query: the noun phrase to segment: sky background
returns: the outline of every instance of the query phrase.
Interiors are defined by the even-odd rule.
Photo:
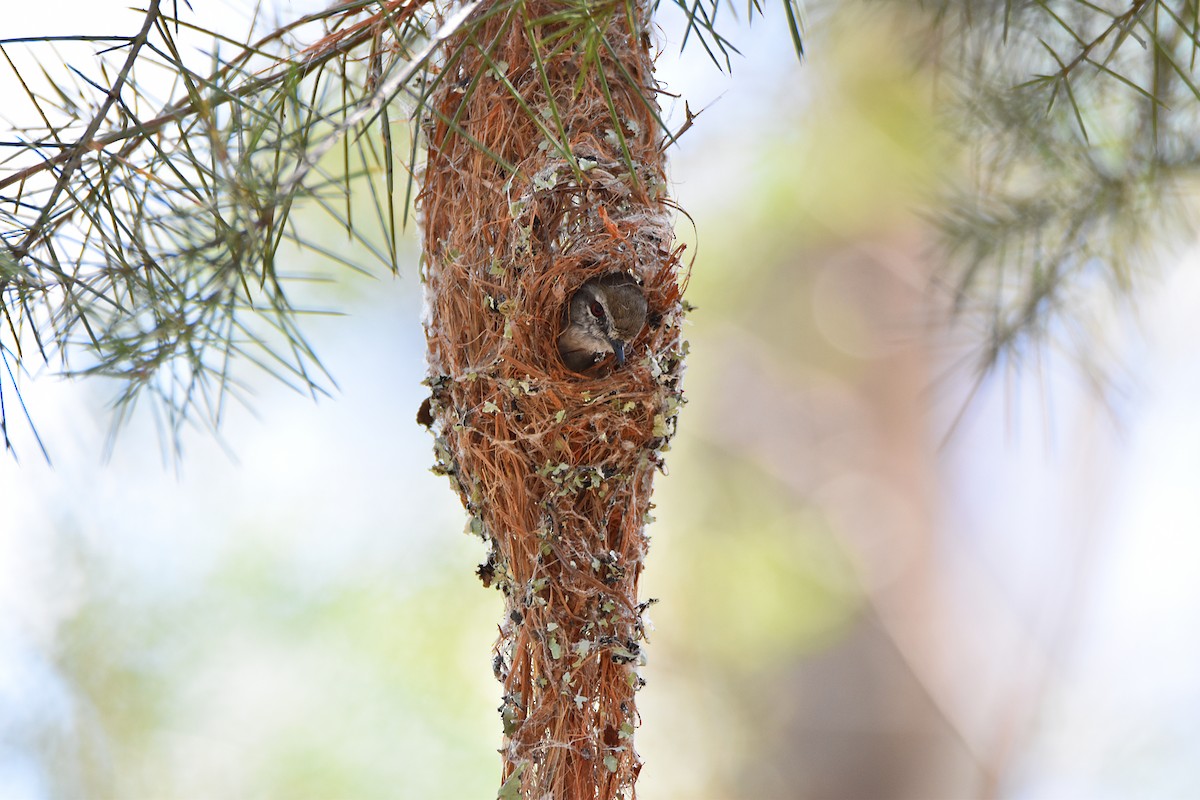
[[[929,277],[911,207],[938,179],[939,138],[906,137],[906,125],[931,125],[917,100],[921,81],[889,73],[901,56],[885,47],[886,26],[814,12],[805,66],[797,66],[779,14],[731,30],[744,55],[726,77],[695,46],[677,58],[680,28],[664,16],[659,78],[703,112],[672,158],[673,197],[696,219],[678,232],[696,248],[688,396],[667,476],[660,479],[643,593],[664,600],[655,610],[639,749],[648,763],[639,786],[643,798],[792,796],[783,762],[806,730],[847,730],[861,723],[802,716],[826,692],[807,670],[853,638],[858,619],[878,618],[968,750],[1004,764],[999,795],[1014,798],[1195,797],[1200,791],[1200,646],[1194,636],[1200,605],[1200,249],[1182,251],[1104,331],[1115,350],[1113,391],[1100,399],[1054,351],[986,381],[955,427],[974,376],[954,364],[974,333],[968,325],[931,330],[924,317],[879,330],[840,281],[845,253],[918,262],[913,275]],[[0,798],[140,796],[486,797],[495,791],[498,692],[489,668],[499,602],[472,574],[484,554],[445,480],[431,474],[432,439],[413,419],[425,392],[415,243],[399,276],[345,277],[320,302],[347,316],[315,319],[305,328],[339,388],[316,402],[255,374],[252,408],[232,407],[218,442],[202,431],[186,436],[179,466],[164,456],[151,414],[137,414],[104,459],[113,384],[65,381],[31,360],[19,385],[53,463],[45,463],[6,394],[16,454],[0,461]],[[826,421],[822,414],[861,412],[876,365],[919,349],[928,357],[911,390],[880,406],[915,404],[913,437],[929,465],[921,559],[932,599],[916,621],[892,594],[913,555],[889,535],[863,536],[848,507],[885,520],[917,512],[903,482],[837,454],[856,451],[870,428]],[[6,20],[6,37],[134,29],[138,17],[119,3],[65,1]],[[790,409],[769,438],[729,433],[764,409]],[[10,126],[32,116],[11,93],[0,105]],[[243,7],[229,2],[201,10],[212,21]],[[909,98],[901,111],[880,110],[879,98]],[[280,3],[284,19],[313,6]]]

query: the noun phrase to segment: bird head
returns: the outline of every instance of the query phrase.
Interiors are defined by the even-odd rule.
[[[620,272],[588,280],[576,291],[564,312],[563,329],[558,338],[558,349],[567,367],[576,372],[583,372],[611,354],[618,366],[623,365],[628,345],[644,327],[647,317],[647,303],[641,287],[631,276]]]

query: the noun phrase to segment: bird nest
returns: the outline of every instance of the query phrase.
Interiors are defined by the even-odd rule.
[[[501,24],[500,15],[473,29],[471,42],[447,41],[450,57],[431,96],[427,159],[419,203],[423,226],[430,400],[420,416],[435,430],[436,471],[448,475],[470,516],[469,529],[491,544],[479,578],[502,593],[506,604],[492,666],[504,687],[501,715],[505,736],[503,780],[523,797],[613,797],[631,793],[640,763],[632,744],[644,627],[636,588],[646,550],[652,483],[682,403],[681,248],[675,245],[656,115],[651,61],[643,31],[629,31],[625,12],[611,16],[597,63],[586,71],[569,47],[537,66],[526,31],[554,32],[536,23],[563,5],[533,0],[522,7],[534,27]],[[641,283],[649,308],[647,326],[630,342],[625,365],[602,362],[587,376],[566,369],[555,346],[568,300],[585,281],[609,273],[627,273]]]

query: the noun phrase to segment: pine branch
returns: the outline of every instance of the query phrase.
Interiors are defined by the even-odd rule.
[[[936,213],[952,263],[949,277],[958,311],[980,317],[989,332],[980,343],[980,367],[984,371],[1072,331],[1099,329],[1095,308],[1130,303],[1160,259],[1196,231],[1195,208],[1183,188],[1200,174],[1200,150],[1194,140],[1200,113],[1200,77],[1195,74],[1194,54],[1200,44],[1193,0],[1131,0],[1113,10],[1082,0],[1070,4],[1045,2],[972,4],[963,0],[943,0],[926,19],[950,43],[938,66],[957,80],[946,107],[972,151],[971,185],[953,190]],[[1100,370],[1086,336],[1070,336],[1069,348],[1087,374]]]
[[[240,360],[267,367],[302,391],[317,394],[333,383],[300,333],[290,288],[299,278],[276,270],[281,245],[304,247],[327,259],[334,249],[296,231],[290,212],[303,206],[321,210],[379,262],[397,271],[396,215],[408,220],[423,129],[445,124],[510,176],[518,169],[493,148],[473,138],[452,112],[429,106],[428,99],[445,80],[455,80],[463,45],[444,46],[451,33],[465,29],[472,44],[476,27],[525,5],[526,0],[460,4],[438,0],[359,0],[340,2],[245,40],[164,13],[154,0],[133,35],[0,39],[0,50],[39,120],[35,127],[16,127],[0,169],[0,252],[7,261],[0,279],[0,345],[13,355],[17,375],[30,342],[43,360],[60,359],[66,374],[101,376],[121,381],[114,420],[118,426],[143,395],[161,408],[172,438],[197,413],[214,429],[220,421],[233,365]],[[631,91],[659,122],[653,86],[634,85],[619,61],[614,75],[602,32],[617,13],[633,19],[632,0],[574,0],[520,32],[545,49],[533,65],[545,87],[551,61],[579,47],[587,53],[586,65],[605,89],[611,116],[617,91]],[[55,78],[49,57],[35,74],[22,67],[16,51],[62,43],[94,44],[101,77],[90,76],[83,64],[66,64],[70,79]],[[715,25],[720,2],[702,6],[675,0],[689,17],[690,36],[728,63],[733,47]],[[396,198],[391,105],[398,99],[408,102],[413,122],[402,198]],[[547,142],[571,162],[571,132],[558,120],[544,125],[540,109],[524,106]],[[146,68],[174,75],[173,97],[153,103],[138,76]],[[212,40],[212,65],[197,69],[176,39],[184,34]],[[360,220],[351,214],[351,195],[364,188],[373,210]],[[788,29],[800,51],[800,21],[794,0],[785,0]],[[464,102],[486,76],[467,74]],[[613,136],[626,135],[615,118]]]

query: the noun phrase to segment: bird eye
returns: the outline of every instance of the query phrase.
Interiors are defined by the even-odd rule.
[[[603,320],[605,316],[605,311],[603,305],[598,301],[592,301],[589,308],[593,316],[598,319]]]

